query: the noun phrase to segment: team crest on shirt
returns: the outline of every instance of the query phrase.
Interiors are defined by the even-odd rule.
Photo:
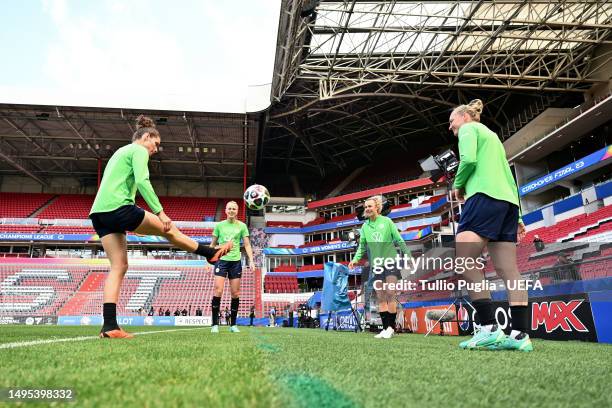
[[[237,236],[240,231],[239,229],[233,228],[230,234],[224,234],[222,237],[222,242],[228,242],[232,240]]]
[[[372,233],[372,238],[374,242],[381,242],[383,241],[383,237],[381,232],[376,231]]]
[[[222,243],[223,242],[228,242],[234,239],[234,238],[236,234],[230,234],[226,235],[223,235]]]

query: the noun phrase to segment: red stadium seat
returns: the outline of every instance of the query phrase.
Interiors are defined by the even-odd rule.
[[[0,218],[27,218],[51,200],[55,196],[51,194],[27,193],[0,193]]]

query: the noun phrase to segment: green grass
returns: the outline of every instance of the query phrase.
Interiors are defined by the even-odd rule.
[[[223,326],[220,335],[211,335],[207,328],[136,336],[134,340],[90,340],[49,344],[0,350],[0,387],[75,388],[78,407],[101,406],[134,406],[159,407],[182,406],[223,407],[392,407],[455,406],[468,407],[521,406],[547,407],[612,406],[612,396],[609,391],[612,380],[611,346],[602,344],[534,340],[534,353],[471,351],[458,350],[459,337],[424,337],[420,335],[402,335],[387,341],[374,339],[371,334],[342,333],[308,329],[244,328],[240,334],[229,334]],[[47,327],[3,326],[0,330],[0,343],[96,335],[94,327]],[[130,331],[156,331],[165,329],[142,327]]]

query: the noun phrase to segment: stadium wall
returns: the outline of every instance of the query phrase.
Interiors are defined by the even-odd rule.
[[[305,243],[303,234],[271,234],[269,242],[269,247],[275,247],[281,245],[295,245],[297,246],[302,245]]]
[[[318,217],[316,212],[309,211],[304,214],[296,215],[281,213],[274,213],[266,212],[265,217],[266,221],[270,221],[274,222],[279,221],[300,222],[304,224],[312,221]]]
[[[598,200],[602,200],[604,201],[604,205],[608,205],[612,204],[612,181],[609,182],[596,187],[595,189],[596,193],[596,196]]]
[[[545,136],[558,125],[568,118],[575,117],[580,113],[579,109],[561,108],[548,108],[532,120],[518,131],[510,138],[503,143],[508,157],[512,157],[537,140]],[[528,178],[536,174],[527,168],[529,166],[524,166],[527,170],[522,176]],[[535,171],[545,170],[545,166],[532,166]],[[518,180],[521,184],[526,178],[522,178]]]
[[[152,183],[156,193],[160,196],[174,196],[197,197],[237,198],[242,197],[243,187],[242,182],[231,183],[229,182],[209,182],[203,183],[202,181],[194,182],[171,180],[173,181],[165,183],[160,180],[154,180]]]
[[[579,194],[569,198],[553,204],[553,211],[555,215],[555,220],[557,222],[583,214],[585,214],[585,210],[583,206],[583,201],[582,196],[583,195]]]
[[[14,176],[4,176],[0,181],[0,192],[36,193],[78,194],[95,194],[96,190],[96,186],[85,187],[76,179],[68,177],[56,177],[45,179],[50,183],[48,187],[43,186],[34,180],[28,177]]]

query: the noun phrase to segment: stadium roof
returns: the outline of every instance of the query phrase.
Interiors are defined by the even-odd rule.
[[[98,172],[98,160],[106,161],[116,149],[131,142],[136,116],[144,113],[155,119],[162,138],[162,150],[151,158],[149,167],[152,177],[157,177],[169,182],[173,180],[210,181],[242,181],[246,152],[248,176],[252,176],[255,167],[257,140],[260,133],[261,113],[242,114],[122,109],[0,104],[0,175],[26,175],[46,185],[49,177],[76,177],[84,186],[95,184]]]
[[[375,161],[378,150],[398,149],[409,155],[413,143],[428,143],[439,146],[454,143],[447,131],[449,110],[458,104],[480,97],[485,103],[483,120],[504,138],[509,137],[523,120],[533,117],[551,105],[573,106],[584,101],[583,93],[599,84],[608,84],[609,77],[600,75],[602,68],[609,66],[612,41],[612,3],[604,1],[359,1],[315,1],[285,0],[282,5],[272,90],[273,101],[263,142],[263,159],[277,162],[274,170],[308,169],[321,175],[340,170],[344,170]]]

